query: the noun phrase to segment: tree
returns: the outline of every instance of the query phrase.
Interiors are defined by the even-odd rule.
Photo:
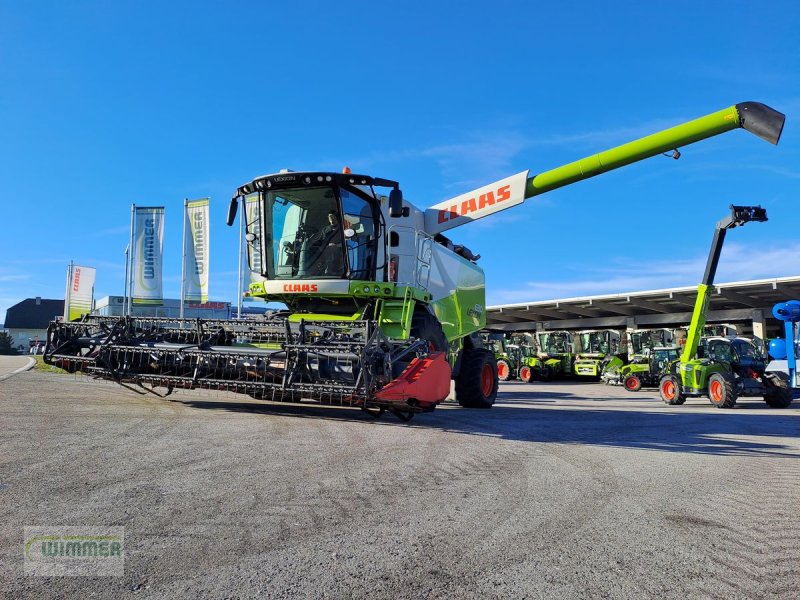
[[[13,338],[8,332],[2,331],[0,334],[0,355],[10,355],[17,354],[16,350],[13,345]]]

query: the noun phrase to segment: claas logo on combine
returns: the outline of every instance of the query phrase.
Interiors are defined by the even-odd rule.
[[[476,197],[472,197],[461,202],[460,205],[454,205],[447,209],[439,210],[438,215],[438,223],[441,224],[454,219],[460,216],[468,216],[485,208],[510,199],[511,197],[511,185],[504,185],[495,191],[491,191]]]
[[[318,284],[283,284],[283,292],[318,292]]]

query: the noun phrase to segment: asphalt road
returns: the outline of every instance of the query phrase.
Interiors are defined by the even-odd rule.
[[[350,409],[256,403],[226,394],[175,392],[173,402],[80,378],[32,371],[20,373],[0,383],[0,594],[12,598],[87,597],[482,598],[798,598],[800,580],[800,405],[773,411],[760,402],[743,400],[735,410],[721,411],[698,399],[679,407],[666,407],[650,392],[635,394],[597,384],[503,384],[497,406],[485,412],[448,406],[404,424],[389,415],[379,422]],[[125,574],[120,577],[40,577],[23,575],[23,527],[35,525],[125,526]]]

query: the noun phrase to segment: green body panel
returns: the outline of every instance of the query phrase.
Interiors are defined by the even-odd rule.
[[[557,355],[552,355],[545,359],[544,362],[545,367],[549,370],[551,377],[560,377],[572,375],[572,368],[574,357],[572,354],[561,354]]]
[[[659,154],[735,129],[740,126],[739,115],[735,105],[694,120],[622,145],[545,172],[528,179],[526,187],[526,199],[558,188],[629,164]]]
[[[578,355],[573,366],[573,371],[575,375],[579,376],[596,377],[600,375],[602,362],[605,358],[605,354]]]
[[[609,376],[620,371],[625,364],[624,360],[617,355],[609,360],[603,368],[602,375]]]
[[[650,367],[649,363],[630,363],[619,368],[619,372],[620,380],[630,375],[638,374],[643,373],[647,373],[650,371]]]
[[[309,313],[297,313],[289,315],[288,318],[289,322],[297,323],[303,320],[309,321],[312,320],[340,321],[355,321],[361,319],[364,315],[360,312],[350,315],[338,315]]]
[[[462,263],[457,273],[456,288],[452,294],[430,302],[430,306],[442,326],[445,336],[449,341],[466,336],[479,331],[485,327],[486,323],[485,300],[485,284],[482,270],[475,270],[475,265],[459,257]]]
[[[703,359],[695,359],[687,361],[681,360],[678,366],[678,370],[685,394],[698,394],[702,395],[706,393],[708,385],[708,380],[711,374],[716,373],[731,373],[732,369],[729,364],[713,362]]]

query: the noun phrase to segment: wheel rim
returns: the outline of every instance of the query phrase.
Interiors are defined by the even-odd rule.
[[[723,386],[721,382],[717,380],[711,381],[710,390],[711,397],[714,402],[719,402],[723,399],[724,393]]]
[[[637,386],[637,382],[636,378],[632,377],[630,377],[625,380],[625,387],[630,390],[635,390]]]
[[[494,383],[494,379],[492,370],[491,365],[487,363],[488,364],[484,364],[481,375],[481,392],[484,397],[489,397],[492,392]]]
[[[529,381],[531,377],[531,371],[529,367],[523,367],[520,373],[520,376],[523,381]]]
[[[506,363],[502,361],[498,363],[498,376],[502,378],[507,377],[509,369],[507,364]]]
[[[661,388],[663,396],[667,399],[670,400],[674,399],[676,394],[676,390],[675,385],[673,381],[666,381],[662,384],[662,388]]]

